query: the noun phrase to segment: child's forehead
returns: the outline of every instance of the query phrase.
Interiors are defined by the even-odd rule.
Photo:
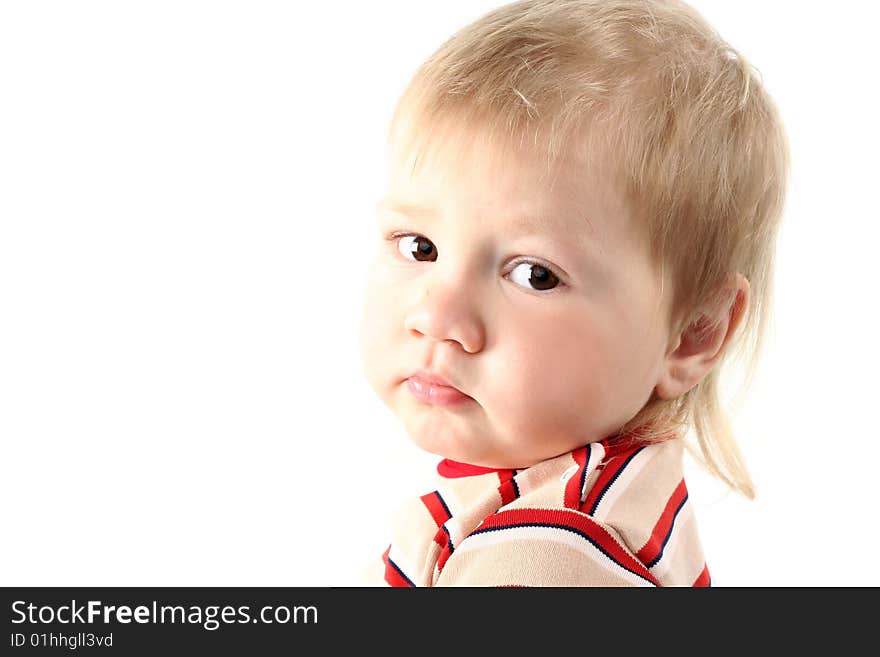
[[[496,178],[501,181],[526,176],[540,184],[550,181],[559,174],[580,166],[583,157],[569,149],[552,158],[542,142],[534,143],[523,135],[518,137],[500,136],[477,128],[433,128],[427,135],[418,135],[406,144],[392,143],[392,163],[395,173],[414,177],[423,172],[435,179],[440,178],[447,180],[459,177],[471,178],[475,176]]]
[[[465,133],[432,142],[392,156],[386,193],[380,204],[380,208],[401,209],[408,213],[428,217],[454,205],[466,206],[469,214],[498,213],[510,218],[511,222],[539,230],[582,229],[595,233],[594,218],[609,216],[621,219],[620,215],[628,210],[620,192],[609,174],[609,166],[599,157],[588,157],[571,149],[550,160],[545,150],[522,143],[491,141],[479,134]]]

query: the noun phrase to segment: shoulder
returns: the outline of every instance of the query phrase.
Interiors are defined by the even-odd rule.
[[[603,519],[610,517],[646,518],[653,514],[638,503],[651,499],[655,501],[676,489],[683,481],[683,442],[677,438],[657,443],[622,446],[607,446],[601,460],[593,471],[588,474],[585,481],[580,509],[593,517]]]
[[[456,549],[455,558],[449,560],[438,584],[536,586],[599,586],[690,585],[701,579],[705,566],[682,475],[682,443],[677,439],[662,443],[624,447],[596,443],[516,475],[518,497],[485,518]]]
[[[708,583],[708,575],[696,521],[683,473],[683,438],[675,438],[667,441],[611,451],[594,477],[580,510],[614,531],[638,560],[663,585],[690,585]]]
[[[553,509],[519,507],[501,510],[491,515],[458,546],[437,581],[437,585],[472,586],[647,586],[658,585],[655,579],[612,530],[581,512],[563,507]]]

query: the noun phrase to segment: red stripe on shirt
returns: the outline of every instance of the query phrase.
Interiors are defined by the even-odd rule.
[[[513,480],[516,470],[507,469],[509,470],[498,470],[498,475],[500,483],[498,490],[501,497],[501,506],[505,506],[519,497],[518,490]]]
[[[641,577],[654,585],[660,586],[659,581],[601,525],[588,516],[578,512],[558,509],[512,509],[500,511],[486,518],[482,524],[471,535],[492,531],[496,531],[524,526],[551,526],[572,531],[584,537],[597,547],[618,566]]]
[[[442,571],[447,561],[454,551],[448,540],[449,536],[446,536],[444,531],[445,541],[446,541],[443,545],[437,560],[437,569],[438,573]],[[436,535],[434,541],[439,543],[438,537]]]
[[[421,500],[431,515],[438,527],[442,525],[452,517],[438,493],[437,491],[421,496]]]
[[[682,479],[669,498],[666,505],[649,538],[636,555],[643,563],[649,564],[658,557],[664,545],[671,530],[677,511],[688,494],[684,479]]]
[[[711,587],[711,579],[709,571],[707,565],[705,565],[702,571],[698,577],[691,586],[695,587]]]
[[[383,561],[385,565],[385,572],[384,579],[391,587],[415,587],[414,583],[405,576],[399,568],[390,558],[390,545],[382,556]]]
[[[473,476],[478,476],[484,474],[505,471],[499,469],[473,465],[454,461],[450,459],[442,459],[437,466],[437,471],[439,475],[445,478],[459,478]]]
[[[616,450],[606,447],[611,450],[611,457],[606,451],[605,465],[582,504],[580,506],[580,510],[586,513],[593,513],[595,506],[627,463],[631,454],[644,446],[642,445],[630,446],[628,450]]]
[[[646,444],[638,439],[639,434],[631,432],[613,437],[604,439],[599,443],[604,447],[605,453],[605,461],[630,452]]]

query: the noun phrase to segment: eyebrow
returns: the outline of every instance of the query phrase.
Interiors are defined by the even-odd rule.
[[[393,201],[392,199],[384,198],[376,205],[376,210],[387,210],[416,218],[435,219],[439,213],[434,208],[410,203]],[[522,234],[536,233],[545,226],[546,222],[541,215],[533,215],[517,214],[514,218],[518,229]],[[588,216],[582,214],[578,217],[583,221],[591,236],[595,236],[595,229]],[[588,244],[592,249],[598,247],[601,252],[601,247],[588,239]]]
[[[389,210],[393,212],[399,213],[414,217],[419,217],[436,218],[438,214],[436,210],[430,207],[422,206],[409,203],[396,202],[386,198],[381,200],[377,205],[375,210]]]
[[[388,199],[384,199],[376,205],[376,210],[387,210],[416,218],[436,218],[439,214],[437,210],[432,207],[403,202],[395,202]],[[518,213],[512,215],[516,226],[521,232],[536,232],[545,226],[546,222],[541,215],[524,214]]]

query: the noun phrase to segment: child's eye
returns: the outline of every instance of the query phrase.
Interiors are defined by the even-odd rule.
[[[436,261],[437,257],[437,250],[434,244],[425,237],[417,235],[404,235],[398,237],[398,249],[405,258],[416,261]]]
[[[549,269],[535,263],[524,262],[515,266],[509,275],[512,281],[520,286],[539,291],[543,291],[553,289],[559,285],[560,279]]]

